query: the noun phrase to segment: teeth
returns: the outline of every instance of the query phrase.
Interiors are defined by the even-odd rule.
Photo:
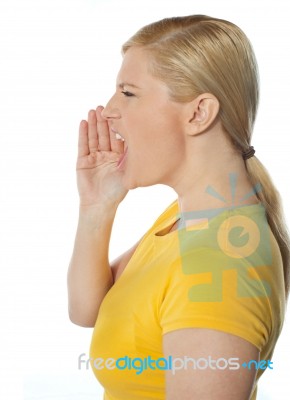
[[[118,133],[116,133],[115,136],[117,140],[121,140],[124,141],[124,138]]]

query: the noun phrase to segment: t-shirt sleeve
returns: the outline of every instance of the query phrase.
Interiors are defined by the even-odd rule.
[[[163,334],[178,329],[196,327],[214,329],[237,335],[253,344],[261,351],[267,342],[271,333],[272,322],[271,309],[269,299],[271,295],[271,274],[268,270],[272,267],[264,260],[239,257],[230,257],[219,248],[201,247],[196,248],[184,249],[183,254],[172,263],[162,302],[159,311],[160,323]]]

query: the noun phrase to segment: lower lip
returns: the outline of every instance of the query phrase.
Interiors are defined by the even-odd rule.
[[[128,150],[128,147],[127,147],[124,153],[119,160],[117,166],[119,170],[123,165],[126,159]]]

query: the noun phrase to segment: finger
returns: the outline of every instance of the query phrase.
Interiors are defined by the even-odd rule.
[[[88,126],[87,121],[83,120],[82,120],[79,127],[78,149],[78,157],[82,157],[87,155],[89,154],[88,137]]]
[[[97,122],[95,110],[90,110],[88,114],[88,142],[90,154],[98,151],[98,139]]]
[[[124,151],[124,141],[121,139],[116,138],[116,133],[111,130],[110,131],[110,135],[111,147],[112,151],[117,153],[122,154]]]
[[[98,149],[102,151],[111,151],[111,146],[109,129],[107,120],[102,117],[101,113],[103,109],[103,107],[99,106],[96,110],[97,125],[98,139],[99,144]]]

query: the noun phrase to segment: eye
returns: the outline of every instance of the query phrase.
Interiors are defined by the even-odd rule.
[[[122,94],[124,94],[124,96],[129,97],[133,97],[134,95],[134,94],[128,91],[122,91]]]

